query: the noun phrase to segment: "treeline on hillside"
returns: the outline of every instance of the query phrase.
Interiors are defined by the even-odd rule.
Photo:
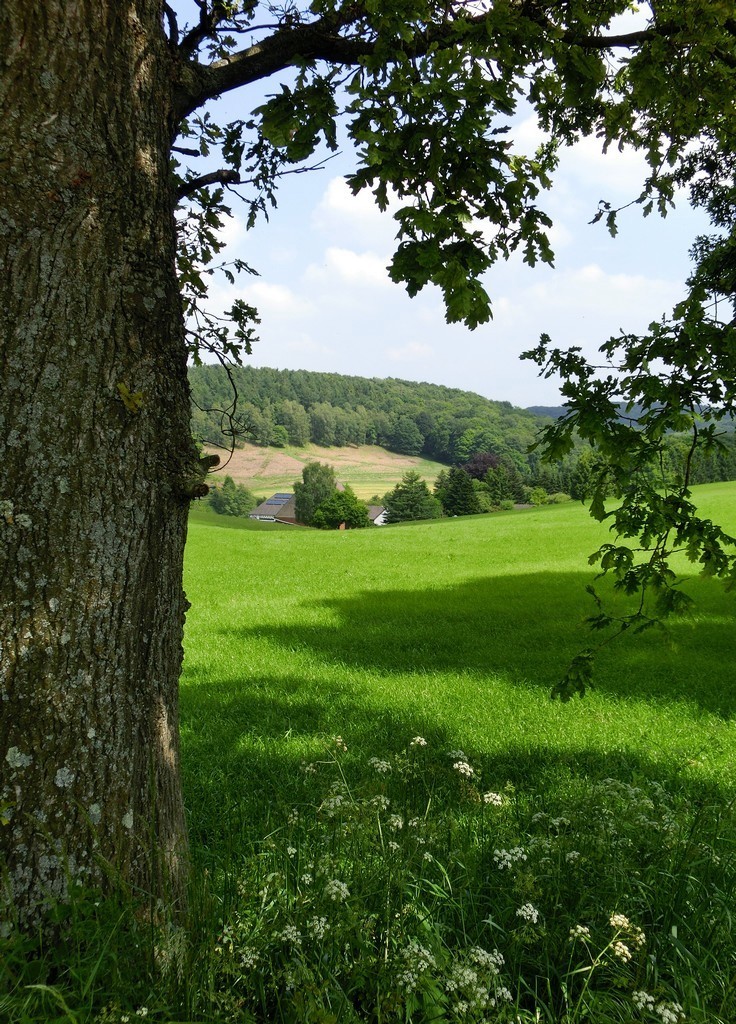
[[[544,463],[539,452],[531,450],[540,428],[547,420],[507,403],[488,400],[476,394],[427,383],[408,382],[396,379],[372,379],[309,371],[243,367],[231,369],[232,382],[223,367],[206,365],[190,369],[194,436],[201,441],[230,446],[234,426],[236,444],[246,441],[264,446],[303,446],[311,442],[325,447],[374,444],[402,454],[421,455],[449,465],[462,466],[477,480],[482,480],[491,464],[481,467],[484,457],[528,487],[581,499],[589,496],[598,458],[589,446],[579,441],[565,458],[553,464]],[[708,453],[699,450],[691,461],[690,480],[693,484],[736,479],[736,439],[730,431],[721,439],[723,446]],[[673,434],[665,439],[659,478],[663,484],[681,479],[693,439]],[[233,384],[238,394],[234,423],[225,415],[233,406]]]
[[[491,451],[512,461],[520,471],[526,470],[526,451],[534,441],[541,419],[506,402],[495,402],[475,394],[432,384],[409,382],[396,379],[372,379],[308,371],[275,370],[266,368],[238,367],[231,371],[238,398],[235,415],[236,439],[265,446],[304,445],[311,442],[325,447],[376,444],[401,454],[420,455],[448,464],[466,463],[476,452]],[[221,444],[230,442],[222,433],[231,430],[231,422],[222,413],[232,407],[233,389],[227,374],[221,367],[205,365],[189,370],[193,401],[193,431],[199,440]]]

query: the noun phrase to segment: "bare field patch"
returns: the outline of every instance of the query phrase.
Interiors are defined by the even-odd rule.
[[[247,445],[235,450],[227,463],[213,477],[213,482],[227,474],[261,496],[279,490],[292,490],[294,481],[300,478],[304,465],[311,461],[319,461],[333,466],[339,481],[350,485],[359,497],[367,498],[375,494],[382,495],[396,485],[408,470],[414,470],[431,484],[443,467],[440,463],[418,457],[393,453],[376,446],[325,448],[314,445],[298,448],[277,449]]]

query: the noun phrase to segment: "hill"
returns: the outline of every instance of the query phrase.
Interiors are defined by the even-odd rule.
[[[408,470],[415,470],[431,485],[444,467],[441,463],[417,456],[409,456],[391,452],[374,445],[351,446],[326,448],[311,444],[300,447],[288,446],[283,448],[261,447],[251,444],[245,444],[235,450],[226,465],[213,477],[215,481],[227,474],[256,494],[266,496],[278,491],[292,491],[294,481],[300,479],[303,467],[310,461],[327,462],[334,467],[338,481],[350,485],[358,497],[367,499],[375,495],[382,496],[394,487]]]
[[[239,367],[227,372],[221,367],[208,365],[190,369],[194,432],[202,441],[228,445],[231,437],[260,446],[303,447],[310,443],[325,447],[377,445],[401,455],[420,456],[443,463],[464,463],[481,450],[511,459],[522,470],[526,464],[526,454],[544,420],[507,402],[495,402],[476,394],[442,386],[394,379],[365,378],[300,370]]]

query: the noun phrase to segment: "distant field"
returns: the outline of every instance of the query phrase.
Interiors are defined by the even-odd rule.
[[[400,455],[376,446],[325,448],[310,444],[303,448],[287,447],[282,449],[258,447],[250,444],[235,451],[220,476],[229,475],[238,483],[242,483],[258,495],[269,495],[277,491],[291,491],[295,480],[299,479],[304,465],[311,461],[325,462],[333,466],[339,481],[350,485],[359,498],[367,499],[374,495],[382,496],[396,485],[408,470],[414,470],[430,483],[435,480],[443,465],[424,458]]]

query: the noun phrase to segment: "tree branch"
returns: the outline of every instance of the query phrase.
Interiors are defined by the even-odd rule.
[[[322,60],[344,65],[356,65],[376,51],[376,41],[340,35],[339,31],[351,24],[346,18],[340,19],[333,16],[304,25],[284,26],[262,41],[207,65],[194,61],[184,62],[181,84],[176,100],[176,114],[182,119],[208,100],[237,88],[268,77],[292,65],[297,57],[310,60]],[[423,56],[436,44],[461,45],[463,28],[473,29],[486,23],[487,14],[443,22],[428,29],[401,47],[406,56],[414,58]],[[631,48],[671,32],[665,29],[650,28],[629,33],[609,36],[592,35],[581,36],[570,30],[560,37],[564,43],[587,49]]]
[[[191,194],[201,188],[214,184],[240,184],[241,180],[240,176],[235,170],[221,169],[216,171],[210,172],[188,181],[182,182],[176,190],[176,199],[180,200]]]

